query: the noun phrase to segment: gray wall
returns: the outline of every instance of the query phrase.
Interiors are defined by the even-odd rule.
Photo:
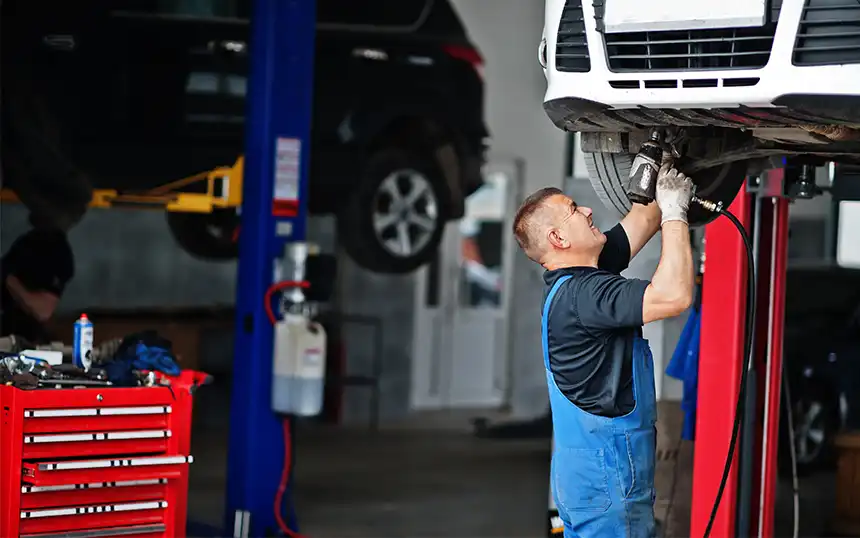
[[[234,304],[236,269],[236,263],[209,263],[194,259],[179,248],[172,240],[163,212],[150,211],[91,210],[79,225],[72,229],[69,236],[76,259],[76,276],[69,286],[60,307],[63,312],[78,312],[89,307],[172,307],[227,304]],[[27,214],[23,207],[18,205],[4,205],[0,214],[0,243],[4,251],[16,237],[28,229]]]

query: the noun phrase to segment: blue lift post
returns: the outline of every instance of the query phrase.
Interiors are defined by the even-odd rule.
[[[273,328],[264,311],[264,294],[273,282],[275,261],[282,256],[287,241],[305,241],[310,151],[316,11],[316,0],[255,0],[251,19],[250,76],[247,100],[244,184],[239,255],[235,337],[225,520],[225,530],[229,535],[259,537],[278,534],[273,508],[284,458],[283,425],[270,408],[273,358]],[[296,521],[289,517],[291,501],[288,491],[285,497],[284,518],[295,531]]]

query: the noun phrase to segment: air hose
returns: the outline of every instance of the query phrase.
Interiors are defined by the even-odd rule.
[[[746,319],[744,339],[744,356],[746,360],[741,373],[738,395],[730,442],[722,476],[709,520],[703,538],[708,538],[715,520],[733,462],[739,433],[743,418],[746,395],[748,375],[753,363],[752,343],[756,311],[756,270],[752,243],[744,227],[737,217],[717,203],[693,197],[692,201],[698,204],[707,210],[717,213],[728,218],[737,229],[743,241],[746,251],[749,276],[747,290],[747,298]]]
[[[290,416],[281,415],[282,421],[284,448],[284,460],[280,479],[273,506],[275,520],[282,534],[289,538],[306,538],[301,534],[292,530],[283,516],[284,497],[289,486],[289,482],[292,475],[293,455],[293,448],[292,421]],[[309,283],[305,281],[282,281],[271,285],[266,291],[264,297],[264,308],[268,319],[274,327],[278,321],[272,304],[276,293],[286,289],[303,288],[309,288]]]

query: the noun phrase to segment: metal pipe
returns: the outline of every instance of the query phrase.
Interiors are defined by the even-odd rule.
[[[774,197],[771,201],[774,207],[773,212],[774,218],[771,232],[772,240],[772,246],[770,254],[770,272],[769,277],[770,283],[768,297],[767,339],[765,361],[765,385],[764,402],[769,401],[773,381],[771,367],[773,348],[772,343],[775,319],[774,314],[775,288],[776,277],[777,235],[778,226],[776,220],[777,215],[776,206],[777,201]],[[759,527],[757,531],[758,538],[762,538],[766,490],[766,462],[768,446],[768,437],[766,433],[762,437],[760,489],[759,502]],[[767,433],[771,414],[765,411],[763,419],[763,431]]]

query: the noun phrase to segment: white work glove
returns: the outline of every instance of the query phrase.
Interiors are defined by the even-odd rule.
[[[670,221],[681,221],[687,224],[687,214],[693,193],[693,184],[691,179],[673,167],[673,160],[664,154],[662,165],[658,175],[656,189],[656,200],[662,214],[661,225]]]

